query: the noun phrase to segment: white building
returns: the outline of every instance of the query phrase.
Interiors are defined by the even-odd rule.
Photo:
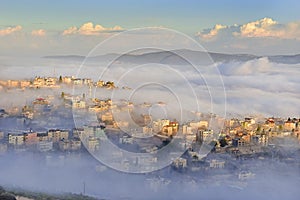
[[[143,129],[143,134],[152,134],[153,130],[151,127],[144,126]]]
[[[187,167],[187,159],[182,158],[178,158],[174,160],[172,164],[173,167],[178,168],[182,168],[180,169],[185,168]]]
[[[50,151],[53,149],[53,142],[51,141],[39,141],[37,144],[37,150],[41,152],[45,152]]]
[[[79,78],[75,78],[72,80],[74,85],[82,85],[83,84],[83,80]]]
[[[86,102],[82,100],[76,101],[77,100],[73,101],[72,102],[72,108],[75,108],[82,109],[86,108]]]
[[[192,127],[187,125],[183,125],[182,130],[183,134],[185,134],[189,135],[194,134],[193,129]]]
[[[162,120],[153,121],[153,131],[157,133],[158,132],[162,131],[162,130],[164,126],[168,126],[170,124],[170,120],[164,119],[160,119]]]
[[[197,131],[198,128],[207,129],[208,127],[208,121],[205,121],[201,120],[203,121],[194,122],[190,122],[189,126],[193,128],[191,129],[196,129]]]
[[[211,168],[217,169],[224,168],[225,165],[225,161],[222,161],[214,159],[210,161],[209,162],[210,169]]]
[[[238,175],[238,179],[241,180],[245,180],[250,179],[256,176],[255,175],[255,174],[250,172],[244,171],[240,172]]]

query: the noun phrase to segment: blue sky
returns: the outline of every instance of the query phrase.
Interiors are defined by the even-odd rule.
[[[300,18],[300,2],[296,0],[278,1],[264,0],[266,1],[254,0],[250,1],[232,0],[222,0],[224,1],[210,0],[199,1],[193,0],[186,1],[170,0],[135,0],[119,1],[113,0],[107,1],[85,0],[87,1],[72,0],[67,0],[63,1],[55,0],[48,1],[26,0],[19,1],[13,0],[1,1],[0,14],[0,30],[6,29],[7,27],[22,26],[22,31],[25,32],[42,29],[49,35],[58,35],[66,29],[73,26],[79,27],[88,22],[106,27],[120,26],[125,29],[153,26],[161,26],[177,30],[194,37],[197,32],[201,32],[206,29],[211,29],[217,24],[229,26],[236,24],[241,25],[259,20],[265,18],[271,18],[279,24],[287,24],[291,22],[299,22]]]
[[[123,1],[111,0],[107,1],[87,0],[67,0],[63,1],[59,0],[44,1],[30,0],[23,0],[21,1],[11,0],[1,2],[1,12],[0,25],[5,26],[21,24],[29,28],[40,27],[47,27],[51,29],[59,29],[73,25],[79,25],[85,22],[90,21],[108,26],[119,24],[128,28],[134,28],[142,26],[165,26],[183,31],[197,31],[203,28],[207,28],[217,23],[228,24],[243,23],[265,17],[271,17],[283,23],[300,19],[300,2],[296,0],[278,1],[274,1],[268,0],[264,1],[256,0],[249,1],[231,0],[206,0],[202,1],[192,0],[188,1],[170,0],[135,0]]]

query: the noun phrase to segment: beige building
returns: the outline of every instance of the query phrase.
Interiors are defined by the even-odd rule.
[[[151,127],[144,126],[143,129],[143,134],[152,134],[153,130]]]
[[[70,76],[66,76],[62,77],[62,82],[66,84],[68,84],[72,83],[72,79],[74,79],[74,77]]]
[[[85,131],[84,128],[74,128],[73,131],[73,137],[76,138],[81,138]]]
[[[160,119],[162,120],[153,121],[153,131],[157,133],[162,131],[163,127],[168,126],[170,124],[170,120],[164,119]]]
[[[24,135],[22,134],[15,134],[17,135],[13,134],[8,134],[8,143],[14,145],[18,145],[16,146],[23,145],[24,143]]]
[[[286,121],[284,124],[284,129],[290,131],[296,128],[296,123],[292,121]]]
[[[59,147],[61,151],[66,151],[70,150],[72,151],[81,149],[81,141],[79,140],[63,140],[59,141]]]
[[[78,100],[80,101],[72,101],[72,107],[75,108],[82,109],[86,108],[86,102],[82,100]]]
[[[49,77],[45,78],[45,86],[50,87],[55,86],[57,81],[57,78],[53,77]]]
[[[45,84],[45,79],[40,77],[36,77],[33,81],[33,86],[37,88],[39,87],[43,87]]]
[[[84,125],[83,130],[84,128],[83,135],[81,135],[83,138],[94,137],[95,135],[94,127],[92,126],[85,126]]]
[[[20,83],[19,85],[19,81],[15,80],[8,80],[7,82],[7,86],[10,87],[19,87]]]
[[[39,132],[38,134],[37,132],[37,137],[38,139],[36,140],[41,141],[45,141],[52,140],[52,135],[49,139],[48,133],[46,132]]]
[[[90,151],[93,152],[98,150],[99,148],[99,140],[97,138],[93,137],[89,137],[87,140],[86,144],[86,148]]]
[[[31,84],[29,80],[23,80],[19,82],[21,83],[20,84],[21,88],[25,88],[30,86],[30,84]]]
[[[48,137],[50,140],[51,138],[53,142],[58,142],[63,139],[68,139],[69,137],[69,131],[67,130],[51,129],[53,130],[49,130],[48,133]]]
[[[194,131],[200,128],[204,130],[208,128],[208,121],[201,120],[203,121],[194,122],[190,122],[189,125],[192,129]]]
[[[106,121],[113,121],[113,117],[112,113],[108,112],[104,113],[106,114],[101,115],[101,119],[103,122]]]
[[[4,132],[0,131],[0,139],[1,141],[4,137]]]
[[[83,80],[79,78],[76,78],[72,80],[74,85],[82,85],[83,84]]]
[[[101,80],[99,80],[98,82],[97,80],[96,86],[99,87],[103,87],[105,84],[105,82]]]

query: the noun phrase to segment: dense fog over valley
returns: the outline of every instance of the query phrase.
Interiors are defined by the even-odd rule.
[[[31,80],[35,77],[48,77],[71,76],[82,78],[90,78],[94,80],[114,81],[118,88],[111,90],[100,88],[91,91],[88,86],[69,86],[65,85],[59,88],[29,89],[14,89],[0,88],[0,108],[9,110],[15,107],[21,108],[38,98],[59,96],[63,93],[105,99],[110,98],[116,102],[128,99],[136,104],[142,105],[146,103],[155,104],[165,104],[165,107],[153,107],[148,113],[161,118],[175,118],[184,123],[197,120],[196,113],[212,113],[226,118],[246,116],[252,116],[262,119],[266,117],[299,117],[300,91],[299,69],[300,64],[287,64],[272,62],[266,57],[255,58],[245,61],[232,60],[223,62],[219,61],[207,66],[199,66],[200,74],[196,73],[195,68],[187,65],[162,64],[156,63],[145,64],[116,62],[105,71],[107,62],[88,61],[82,65],[82,60],[23,57],[19,59],[3,57],[0,64],[0,80]],[[300,182],[299,175],[299,142],[292,140],[286,140],[280,151],[281,156],[244,159],[224,154],[220,155],[210,154],[203,160],[204,165],[212,159],[223,159],[227,161],[224,169],[200,169],[199,173],[189,170],[184,172],[173,170],[171,166],[150,173],[140,174],[130,174],[119,172],[103,165],[95,158],[84,151],[80,153],[72,153],[51,152],[43,154],[31,152],[11,152],[0,156],[0,183],[7,187],[19,188],[50,193],[84,193],[97,198],[110,199],[182,199],[187,197],[191,199],[240,199],[297,199],[299,194],[298,187]],[[56,125],[51,125],[52,118],[42,117],[33,127],[37,126],[44,121],[48,121],[43,129],[59,128],[74,129],[77,125],[73,118],[72,108],[62,110],[65,117],[58,120]],[[11,128],[28,130],[32,127],[14,126],[15,120],[2,120],[0,129],[7,130]],[[256,175],[252,178],[245,180],[239,178],[239,174],[249,170]],[[52,98],[52,104],[60,105],[61,101]],[[218,73],[212,72],[211,68],[218,69]],[[151,85],[142,85],[149,82]]]
[[[272,62],[266,57],[259,58],[243,62],[242,61],[216,62],[210,66],[197,66],[199,70],[203,70],[202,74],[196,73],[190,65],[179,65],[151,64],[144,65],[140,68],[134,68],[140,64],[128,63],[117,63],[112,66],[107,66],[107,62],[96,62],[92,59],[83,64],[81,60],[79,61],[68,59],[22,58],[21,59],[6,58],[1,61],[1,69],[0,78],[5,80],[10,79],[31,79],[35,76],[73,76],[81,78],[91,78],[95,80],[103,79],[118,82],[120,87],[126,86],[134,89],[140,85],[144,84],[144,76],[147,75],[152,82],[165,84],[175,91],[169,91],[165,88],[156,87],[163,93],[155,96],[146,94],[155,94],[155,89],[145,87],[140,90],[138,96],[142,99],[139,101],[147,101],[164,94],[168,97],[172,92],[177,94],[188,104],[192,104],[191,110],[195,108],[195,99],[197,99],[199,104],[199,111],[204,112],[211,112],[211,99],[214,106],[213,112],[217,114],[224,115],[224,105],[226,101],[226,113],[230,115],[257,115],[285,117],[299,115],[299,109],[296,108],[299,103],[299,96],[298,92],[300,88],[299,75],[299,70],[300,64],[285,64]],[[204,71],[210,67],[217,68],[220,74],[215,72]],[[5,94],[1,100],[5,102],[7,97],[14,94]],[[226,100],[224,99],[224,90],[226,95]],[[22,73],[14,73],[17,71],[22,71]],[[29,94],[23,96],[31,96],[29,90]],[[10,104],[13,104],[13,98]],[[108,72],[104,72],[109,68]],[[213,94],[213,98],[209,97]]]
[[[159,198],[170,199],[181,199],[186,197],[198,199],[208,195],[207,199],[236,199],[241,198],[250,200],[254,198],[265,199],[273,198],[271,199],[297,199],[299,181],[299,168],[289,166],[283,162],[266,160],[251,160],[251,170],[257,175],[252,179],[242,181],[238,179],[238,173],[244,170],[242,165],[248,161],[235,161],[236,165],[240,165],[236,171],[230,175],[225,175],[227,170],[211,170],[200,173],[184,173],[173,171],[169,168],[147,174],[128,174],[115,171],[105,167],[88,155],[64,155],[64,162],[60,162],[57,155],[52,154],[52,161],[47,162],[45,157],[32,154],[25,155],[21,154],[14,155],[10,154],[6,156],[2,156],[0,162],[0,180],[2,184],[8,187],[15,187],[27,190],[39,191],[51,193],[63,193],[67,192],[78,193],[84,193],[84,183],[86,194],[103,199],[138,199],[142,198],[147,199]],[[98,168],[98,172],[94,171]]]

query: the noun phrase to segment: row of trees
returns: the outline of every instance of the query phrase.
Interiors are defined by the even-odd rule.
[[[14,196],[19,196],[26,197],[30,199],[41,200],[55,200],[59,199],[70,200],[95,200],[95,198],[87,196],[80,194],[54,194],[52,195],[44,193],[38,192],[34,192],[19,190],[12,190],[8,192],[4,188],[0,186],[0,200],[16,200],[16,197]]]
[[[12,194],[7,192],[4,188],[0,186],[0,199],[3,200],[16,200],[15,196]]]

